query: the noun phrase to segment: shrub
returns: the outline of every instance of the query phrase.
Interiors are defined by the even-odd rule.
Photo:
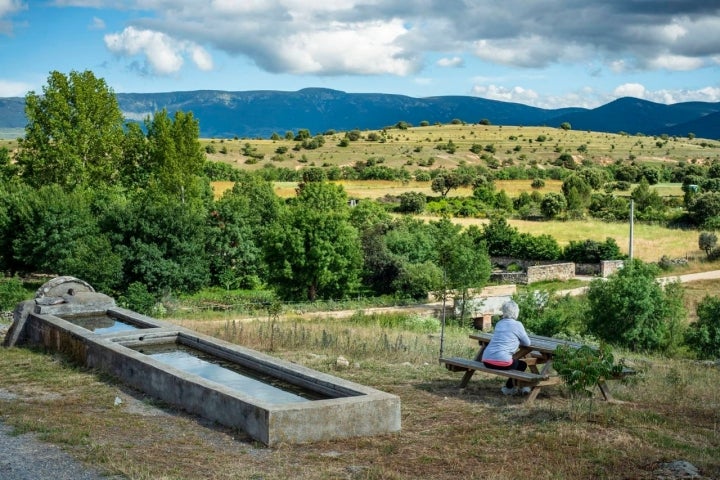
[[[606,280],[597,279],[592,281],[588,289],[589,312],[588,325],[590,332],[605,341],[636,351],[671,351],[678,342],[680,326],[685,314],[682,304],[682,290],[679,284],[669,284],[663,289],[654,278],[658,268],[635,259]]]
[[[720,298],[707,296],[697,305],[697,310],[698,320],[685,332],[685,342],[691,350],[695,352],[700,358],[715,359],[720,358]]]
[[[157,301],[156,297],[150,292],[145,284],[138,282],[133,282],[128,287],[126,293],[119,298],[118,302],[121,306],[142,314],[148,314],[152,313]]]
[[[21,280],[14,277],[0,279],[0,311],[13,311],[18,303],[30,298],[31,296],[25,289]]]

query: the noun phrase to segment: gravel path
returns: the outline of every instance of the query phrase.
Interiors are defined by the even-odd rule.
[[[122,477],[106,477],[76,461],[69,455],[56,446],[42,442],[33,434],[11,435],[12,429],[0,422],[0,480],[42,480],[46,479],[59,480],[106,480],[110,478],[121,480]]]

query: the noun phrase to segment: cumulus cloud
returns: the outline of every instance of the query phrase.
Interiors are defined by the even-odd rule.
[[[407,75],[421,69],[427,52],[457,51],[476,56],[485,61],[519,68],[543,68],[553,64],[601,57],[608,69],[695,70],[720,54],[720,20],[716,2],[649,2],[645,0],[610,0],[603,2],[579,2],[571,0],[480,2],[467,2],[459,9],[444,0],[409,2],[378,0],[336,0],[332,2],[308,2],[300,0],[212,0],[200,9],[194,0],[128,0],[55,0],[54,5],[135,8],[140,12],[129,26],[141,31],[151,31],[177,40],[246,57],[265,70],[276,73],[307,73],[324,75],[373,74]],[[145,53],[148,64],[166,68],[178,63],[165,53],[152,58],[149,48]],[[440,60],[438,66],[457,67],[463,63],[460,56]],[[4,9],[17,8],[19,0],[0,0],[0,19]],[[128,36],[126,29],[115,36]]]
[[[120,56],[133,57],[139,55],[144,55],[151,74],[168,75],[179,71],[184,62],[184,55],[189,54],[191,58],[198,68],[205,70],[212,68],[212,61],[208,53],[201,47],[192,42],[186,41],[179,41],[163,33],[150,30],[142,30],[131,27],[127,27],[124,31],[118,34],[109,34],[104,37],[107,48],[112,52]]]

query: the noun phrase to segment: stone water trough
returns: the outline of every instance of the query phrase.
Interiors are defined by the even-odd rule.
[[[111,297],[97,292],[86,282],[72,277],[57,277],[39,288],[35,299],[20,303],[13,313],[13,322],[5,340],[5,346],[28,345],[62,353],[82,365],[108,373],[129,385],[168,403],[226,426],[240,429],[267,445],[282,443],[301,443],[396,432],[401,429],[400,399],[396,396],[288,362],[119,307]]]

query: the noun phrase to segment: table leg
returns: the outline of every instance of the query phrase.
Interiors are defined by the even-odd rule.
[[[605,400],[609,402],[613,401],[613,398],[611,393],[607,384],[604,380],[600,380],[599,382],[598,380],[598,386]]]

